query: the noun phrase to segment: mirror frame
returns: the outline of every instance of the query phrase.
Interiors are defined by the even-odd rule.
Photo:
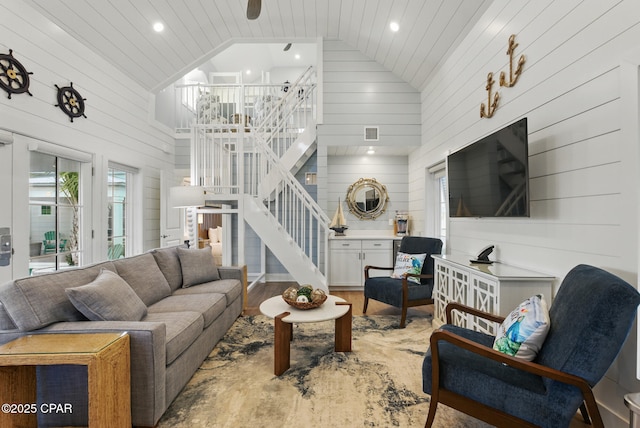
[[[372,220],[383,214],[386,210],[389,198],[387,193],[386,186],[380,183],[374,178],[361,178],[357,181],[348,187],[346,198],[346,201],[350,212],[360,219],[363,220]],[[362,210],[357,203],[357,194],[366,187],[373,187],[380,195],[380,199],[377,206],[368,211]]]

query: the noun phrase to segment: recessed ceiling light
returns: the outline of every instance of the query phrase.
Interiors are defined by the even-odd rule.
[[[296,60],[300,59],[300,54],[295,54],[295,58]]]
[[[400,31],[399,30],[399,24],[396,22],[394,21],[390,23],[390,29],[394,32]]]
[[[157,22],[153,24],[153,27],[154,31],[158,32],[162,32],[164,29],[164,24],[161,22]]]
[[[373,147],[370,146],[367,152],[367,154],[371,155],[375,154],[375,149],[374,151]]]
[[[251,70],[249,69],[247,69],[246,72],[247,75],[250,75],[251,74]]]

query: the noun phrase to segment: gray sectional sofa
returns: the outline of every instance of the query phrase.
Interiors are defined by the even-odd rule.
[[[215,267],[210,249],[198,250],[181,247],[171,247],[151,251],[140,255],[39,276],[18,279],[0,286],[0,344],[26,334],[108,332],[128,332],[131,342],[131,398],[132,422],[134,426],[154,426],[217,343],[242,312],[244,276],[240,267]],[[48,420],[39,420],[39,425],[86,425],[86,377],[78,366],[43,366],[38,368],[38,398],[42,402],[69,402],[75,405],[73,415],[48,415]]]

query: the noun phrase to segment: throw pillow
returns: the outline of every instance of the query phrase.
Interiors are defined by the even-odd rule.
[[[104,269],[103,268],[95,280],[85,285],[64,289],[67,295],[74,306],[91,321],[139,321],[147,314],[147,307],[132,289],[129,284],[114,272]]]
[[[199,249],[189,249],[178,247],[178,254],[182,270],[183,280],[182,288],[187,288],[191,286],[220,279],[217,267],[214,260],[210,247]]]
[[[397,278],[403,278],[407,273],[416,274],[421,274],[423,265],[427,254],[411,254],[400,252],[398,251],[393,272],[390,277]],[[420,278],[414,277],[409,277],[406,279],[415,283],[420,284]]]
[[[508,355],[530,361],[534,360],[548,333],[550,326],[550,321],[547,304],[543,295],[535,295],[523,302],[508,315],[500,326],[492,348]]]

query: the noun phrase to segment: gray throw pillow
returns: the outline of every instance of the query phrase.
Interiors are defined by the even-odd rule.
[[[103,269],[95,280],[85,285],[64,289],[73,305],[90,320],[95,321],[140,321],[147,313],[147,307],[125,280],[113,272]]]
[[[209,247],[201,249],[189,249],[178,247],[177,249],[182,271],[183,281],[182,287],[187,288],[191,286],[211,281],[219,280],[220,278],[217,267],[215,264],[211,250]]]

